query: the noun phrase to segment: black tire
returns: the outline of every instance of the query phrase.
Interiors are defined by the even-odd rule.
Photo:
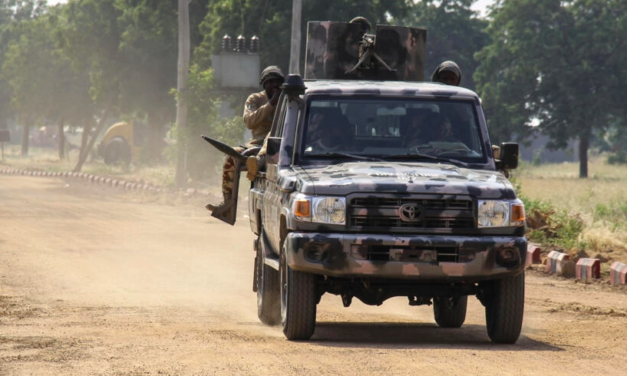
[[[288,340],[309,340],[315,331],[316,317],[317,294],[316,287],[316,276],[312,274],[295,271],[290,268],[285,261],[284,251],[281,260],[281,319],[283,331]]]
[[[262,246],[257,248],[256,266],[257,288],[257,298],[258,316],[261,322],[271,326],[278,325],[281,321],[281,316],[279,276],[279,272],[264,263]]]
[[[433,304],[434,318],[439,327],[446,328],[458,328],[462,326],[465,321],[467,308],[468,298],[467,296],[461,296],[458,300],[456,305],[451,308],[449,304],[448,298],[436,297],[433,300]]]
[[[120,162],[127,164],[131,163],[131,152],[130,147],[126,141],[120,137],[116,137],[111,140],[104,146],[103,155],[104,160],[105,164],[110,165]]]
[[[516,276],[506,278],[492,282],[492,290],[488,298],[485,303],[486,309],[486,324],[488,334],[492,342],[502,344],[514,344],[519,338],[522,327],[524,308],[525,282],[524,271]]]

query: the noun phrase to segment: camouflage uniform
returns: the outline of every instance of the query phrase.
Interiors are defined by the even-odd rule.
[[[265,157],[267,153],[267,140],[269,136],[269,132],[263,141],[263,144],[260,150],[256,156],[249,156],[246,162],[247,170],[247,177],[250,181],[254,181],[258,171],[265,166]]]
[[[235,147],[234,149],[241,153],[249,149],[262,146],[266,137],[270,130],[275,108],[270,102],[265,91],[261,91],[250,95],[246,102],[244,112],[244,121],[248,129],[252,130],[253,139],[242,147]],[[232,157],[226,155],[223,167],[222,191],[225,198],[231,197],[233,188],[233,180],[235,172],[235,162]]]
[[[266,87],[266,83],[270,80],[277,79],[282,83],[284,79],[284,75],[277,66],[269,66],[261,73],[260,84],[265,89],[260,92],[252,94],[246,100],[243,117],[246,125],[252,132],[253,139],[243,146],[232,148],[238,152],[243,153],[247,150],[262,146],[264,140],[269,133],[272,124],[275,108],[267,94],[267,90],[271,90],[272,86]],[[222,189],[224,200],[222,204],[217,205],[207,204],[206,209],[216,212],[223,211],[229,208],[229,203],[233,195],[238,193],[233,191],[233,184],[235,173],[235,162],[232,157],[226,156],[224,160],[222,182]]]

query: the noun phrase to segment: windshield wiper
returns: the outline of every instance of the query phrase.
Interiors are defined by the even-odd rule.
[[[457,166],[466,167],[470,166],[465,162],[455,159],[440,157],[426,154],[414,153],[407,153],[405,154],[389,155],[382,157],[384,160],[397,159],[409,160],[416,159],[426,159],[435,161],[440,162],[450,163]]]
[[[381,158],[369,157],[358,155],[346,153],[330,152],[326,153],[308,154],[305,154],[306,157],[346,157],[359,160],[376,161],[383,161],[385,160]]]

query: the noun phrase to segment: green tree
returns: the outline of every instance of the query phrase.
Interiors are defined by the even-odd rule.
[[[17,115],[24,128],[23,132],[21,152],[22,156],[27,156],[29,151],[30,127],[38,120],[44,116],[47,97],[48,93],[45,89],[52,74],[50,67],[46,63],[51,57],[52,50],[49,37],[49,30],[46,23],[41,16],[45,7],[41,1],[16,1],[9,4],[14,11],[12,22],[4,29],[3,37],[10,37],[4,55],[4,62],[2,68],[2,75],[10,90],[10,105]]]
[[[152,1],[148,0],[77,0],[67,4],[64,14],[69,21],[62,35],[62,47],[77,70],[86,70],[90,78],[90,93],[96,106],[96,116],[100,121],[94,137],[103,129],[107,116],[118,114],[127,117],[147,119],[148,126],[148,158],[158,157],[166,125],[173,121],[175,109],[174,97],[169,93],[176,85],[178,34],[177,0]],[[192,30],[197,30],[206,8],[197,1],[192,4]],[[198,32],[192,32],[193,40],[200,42]]]
[[[10,7],[10,1],[6,0],[0,0],[0,61],[4,61],[6,52],[8,45],[12,39],[10,27],[13,17],[13,11]],[[4,75],[0,74],[0,128],[4,128],[7,124],[7,120],[11,117],[10,109],[11,110],[10,102],[11,94],[10,88],[6,80]]]
[[[66,121],[80,123],[85,117],[85,113],[89,113],[91,104],[87,94],[89,86],[87,76],[74,71],[65,55],[57,48],[55,35],[58,31],[59,24],[64,22],[60,7],[45,8],[45,2],[26,1],[18,2],[14,1],[10,4],[0,4],[0,19],[6,20],[3,6],[11,6],[10,21],[3,23],[4,27],[1,31],[3,39],[1,45],[7,48],[0,48],[4,57],[1,79],[7,83],[4,92],[10,100],[11,110],[17,113],[19,122],[25,123],[22,142],[22,155],[28,155],[30,126],[36,122],[56,121],[58,126],[59,154],[60,158],[64,158],[65,144],[63,129]]]
[[[187,133],[183,136],[188,149],[187,160],[187,170],[189,178],[193,180],[199,180],[217,176],[221,176],[221,171],[223,155],[198,136],[205,134],[228,144],[235,145],[242,144],[247,140],[243,139],[243,131],[245,127],[242,117],[239,112],[232,118],[222,118],[219,113],[223,102],[228,103],[231,98],[218,96],[215,92],[216,85],[213,76],[213,71],[209,69],[202,71],[195,64],[190,70],[188,85],[188,116]]]
[[[121,94],[122,112],[133,113],[147,117],[150,128],[148,150],[153,152],[152,158],[158,157],[159,144],[165,133],[165,125],[174,121],[176,106],[175,100],[170,91],[177,86],[178,40],[178,0],[153,1],[149,0],[120,0],[115,4],[122,13],[119,22],[124,31],[121,37],[120,51],[124,57],[125,65],[121,82]],[[192,46],[199,44],[198,27],[207,8],[194,1],[190,6],[190,26],[192,38]]]
[[[491,133],[501,140],[516,133],[523,137],[528,134],[530,122],[538,122],[541,129],[552,138],[550,147],[558,148],[565,147],[569,139],[579,139],[580,178],[588,177],[588,148],[595,132],[601,133],[623,109],[620,83],[627,78],[627,51],[624,47],[627,33],[627,3],[622,0],[511,0],[497,2],[491,16],[493,20],[488,29],[493,42],[476,55],[480,65],[474,78],[479,82],[478,89],[484,100]]]
[[[90,83],[88,72],[84,69],[75,69],[70,60],[59,46],[60,34],[65,27],[68,20],[63,17],[63,6],[49,8],[46,18],[50,32],[49,37],[54,48],[48,63],[51,67],[52,75],[48,82],[50,95],[47,104],[46,113],[49,121],[56,121],[57,127],[59,154],[60,159],[65,158],[65,149],[66,145],[64,130],[65,124],[79,126],[90,123],[94,113],[94,103],[89,95]]]
[[[425,71],[425,80],[430,80],[432,73],[439,64],[447,60],[454,60],[460,67],[463,75],[461,85],[475,91],[473,76],[478,64],[473,55],[491,42],[488,34],[484,31],[488,25],[488,20],[478,18],[477,12],[470,8],[476,0],[446,0],[440,1],[428,0],[413,3],[408,15],[397,22],[392,21],[392,23],[406,26],[426,28],[427,32],[427,45]]]
[[[104,128],[110,116],[119,112],[120,82],[123,77],[121,73],[125,66],[125,62],[120,51],[121,36],[123,31],[120,27],[118,20],[122,13],[116,6],[116,0],[76,0],[68,3],[63,9],[62,17],[66,20],[58,34],[59,38],[59,46],[76,72],[86,72],[90,78],[89,93],[94,105],[92,115],[85,125],[79,159],[74,171],[80,171],[98,136]],[[93,126],[97,127],[90,140],[89,137]]]

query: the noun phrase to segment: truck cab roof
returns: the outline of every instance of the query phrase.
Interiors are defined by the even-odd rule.
[[[307,89],[305,91],[306,95],[328,94],[332,95],[336,94],[357,95],[361,94],[366,95],[399,96],[440,97],[471,100],[479,100],[478,96],[474,91],[461,87],[445,85],[440,83],[424,82],[382,81],[331,80],[304,80]]]

